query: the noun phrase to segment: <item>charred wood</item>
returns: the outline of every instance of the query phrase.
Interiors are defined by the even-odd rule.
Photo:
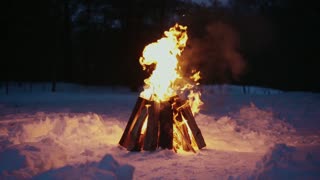
[[[140,138],[141,134],[141,130],[144,122],[146,119],[148,115],[147,107],[143,107],[139,116],[135,123],[134,123],[132,128],[130,128],[129,138],[128,141],[127,150],[132,151],[140,151],[141,147],[141,143],[139,143]]]
[[[154,101],[151,104],[150,108],[149,106],[149,113],[147,127],[144,143],[143,148],[143,150],[154,151],[158,146],[158,141],[159,133],[158,135],[159,129],[159,119],[160,107],[160,103]]]
[[[138,97],[138,98],[135,105],[131,115],[127,124],[124,132],[119,142],[120,145],[124,147],[127,147],[128,143],[128,137],[130,128],[134,125],[137,119],[138,118],[143,107],[145,106],[146,100],[140,97]]]
[[[161,105],[161,110],[159,115],[160,127],[159,143],[159,147],[163,148],[163,149],[167,148],[168,149],[172,149],[173,137],[173,112],[172,107],[170,102],[162,102]]]

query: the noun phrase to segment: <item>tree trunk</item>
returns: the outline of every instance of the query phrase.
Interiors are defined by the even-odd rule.
[[[242,86],[243,92],[243,94],[246,94],[246,86],[244,85]]]
[[[92,7],[91,0],[86,0],[86,18],[87,28],[85,36],[85,51],[84,60],[85,68],[84,66],[85,72],[85,78],[84,76],[85,81],[84,83],[88,85],[89,84],[90,76],[90,63],[91,47],[92,46],[91,39],[91,22],[90,22],[92,11],[91,13]]]
[[[64,61],[66,64],[66,68],[68,68],[64,71],[67,72],[67,79],[71,81],[73,80],[73,65],[72,46],[72,36],[71,38],[72,30],[71,18],[70,9],[70,1],[63,1],[64,11],[63,18],[64,16],[64,22],[63,29],[64,27],[63,40],[63,47],[64,47],[63,51]]]
[[[130,89],[135,92],[138,91],[139,85],[137,82],[139,75],[140,66],[137,60],[140,53],[141,49],[137,49],[139,40],[139,31],[141,27],[141,20],[139,9],[140,7],[136,4],[139,3],[135,0],[129,0],[127,8],[126,20],[125,33],[126,41],[127,41],[125,49],[126,49],[126,53],[124,57],[125,64],[129,64],[123,70],[123,74],[127,74],[127,76],[123,76],[123,82],[128,85],[129,85]],[[127,77],[129,76],[130,78]]]
[[[6,95],[10,94],[9,93],[9,83],[7,79],[5,85],[6,83],[5,87],[6,85]]]
[[[161,11],[160,9],[161,13],[160,11],[160,16],[162,28],[164,28],[166,24],[165,18],[166,20],[167,5],[167,0],[162,0],[161,3]]]
[[[56,67],[55,63],[52,68],[52,81],[51,92],[56,92],[56,69],[55,65]]]

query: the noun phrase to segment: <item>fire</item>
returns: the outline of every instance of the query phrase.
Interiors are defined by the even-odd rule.
[[[201,78],[200,74],[200,71],[199,71],[195,73],[189,78],[196,82],[199,82],[197,81]],[[194,70],[193,72],[195,72]],[[199,85],[198,83],[197,85]]]
[[[204,104],[203,103],[200,98],[201,94],[200,92],[196,92],[196,93],[192,90],[191,89],[189,96],[188,94],[189,104],[191,108],[191,110],[193,115],[197,114],[200,110],[200,106]]]
[[[168,101],[173,97],[181,94],[186,91],[190,94],[186,95],[193,115],[199,112],[200,108],[199,107],[203,104],[200,98],[200,92],[193,91],[195,86],[199,85],[198,81],[200,78],[200,71],[197,72],[193,70],[192,74],[189,78],[189,80],[185,80],[180,71],[179,61],[178,59],[185,47],[188,38],[187,33],[187,27],[176,24],[167,31],[164,32],[164,36],[156,42],[147,45],[143,51],[143,54],[139,61],[145,71],[148,67],[155,64],[155,68],[149,78],[145,79],[144,91],[141,92],[140,96],[151,101],[155,101],[159,102],[164,101]],[[173,131],[173,146],[176,151],[187,150],[191,150],[195,152],[198,148],[187,122],[183,116],[178,118],[175,113]],[[143,124],[143,134],[145,127],[146,123]]]
[[[172,136],[174,137],[173,141],[173,145],[174,149],[176,152],[191,151],[195,152],[199,149],[196,142],[194,137],[192,134],[190,127],[189,127],[186,119],[182,116],[181,115],[182,120],[181,123],[178,119],[177,114],[174,118],[174,122],[173,131],[174,135]]]
[[[200,78],[200,72],[192,72],[193,74],[189,79],[191,80],[185,80],[184,77],[179,70],[181,69],[179,65],[179,58],[186,45],[188,38],[187,31],[187,27],[178,24],[174,24],[176,25],[172,27],[169,30],[164,32],[164,37],[148,45],[144,48],[142,57],[140,57],[139,61],[145,71],[148,66],[155,65],[155,68],[151,74],[150,77],[144,80],[145,83],[144,90],[141,92],[140,97],[153,101],[161,102],[162,101],[167,101],[174,96],[180,95],[185,91],[189,91],[188,97],[190,105],[192,108],[192,113],[194,114],[200,111],[199,106],[203,104],[200,98],[200,93],[193,90],[195,86],[199,85],[198,81]],[[184,84],[180,85],[182,81]]]
[[[187,75],[183,74],[179,62],[180,57],[186,45],[188,37],[187,34],[187,27],[176,24],[167,31],[164,32],[164,36],[160,39],[148,45],[144,48],[143,53],[139,60],[144,70],[152,70],[149,77],[143,81],[145,82],[144,89],[140,95],[127,125],[125,132],[120,140],[119,144],[131,151],[138,150],[154,150],[158,147],[173,149],[177,152],[184,151],[191,151],[195,152],[200,149],[206,146],[200,130],[195,122],[194,115],[200,111],[199,107],[203,104],[200,98],[201,94],[196,88],[199,84],[200,75],[200,71],[193,71]]]

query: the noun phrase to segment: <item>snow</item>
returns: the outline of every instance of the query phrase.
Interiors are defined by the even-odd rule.
[[[320,153],[311,151],[307,148],[301,149],[292,146],[288,146],[284,144],[276,144],[262,159],[262,160],[257,163],[256,168],[251,178],[254,179],[258,178],[279,179],[319,179],[320,173],[319,168],[320,166],[319,161],[319,157],[315,157]],[[319,151],[319,148],[313,149]]]
[[[195,118],[206,142],[207,146],[196,153],[189,152],[175,153],[171,150],[163,150],[159,149],[154,152],[129,152],[118,144],[139,93],[134,93],[123,87],[91,87],[72,84],[58,83],[56,93],[50,93],[50,84],[46,83],[18,85],[10,82],[9,95],[5,95],[5,88],[0,86],[0,179],[176,179],[320,179],[320,125],[319,121],[320,113],[320,94],[304,92],[286,92],[258,87],[246,87],[245,95],[241,86],[224,85],[216,86],[201,86],[204,104],[200,112]]]

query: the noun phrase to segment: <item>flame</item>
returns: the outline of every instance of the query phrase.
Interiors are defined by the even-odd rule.
[[[176,24],[168,30],[164,32],[164,37],[148,45],[144,48],[143,53],[139,60],[139,61],[145,71],[149,66],[155,65],[155,68],[147,79],[144,80],[145,84],[144,89],[140,95],[142,98],[158,102],[163,101],[168,101],[172,97],[186,90],[192,90],[195,86],[199,85],[198,81],[200,78],[200,71],[197,72],[193,69],[193,74],[190,78],[192,82],[186,80],[182,81],[184,76],[181,74],[180,69],[178,57],[180,56],[186,45],[188,38],[187,31],[187,27],[177,24]],[[195,106],[203,104],[200,99],[200,94],[194,91],[190,91],[189,98],[190,105],[194,114],[199,112],[199,107]],[[183,86],[180,82],[184,82]]]
[[[189,78],[191,79],[195,82],[199,82],[197,81],[200,80],[201,76],[200,75],[200,71],[199,71],[195,73]],[[199,85],[199,84],[200,83],[196,84]]]
[[[161,102],[168,101],[175,96],[187,96],[188,100],[185,105],[190,105],[193,116],[200,111],[200,107],[203,103],[200,98],[201,94],[195,89],[199,85],[200,71],[193,70],[190,77],[185,77],[180,70],[181,68],[179,64],[179,58],[185,47],[188,39],[187,32],[187,27],[176,24],[165,32],[163,37],[155,42],[151,43],[145,47],[139,61],[143,68],[144,71],[153,66],[154,68],[149,77],[144,80],[144,90],[140,93],[140,97],[152,101]],[[173,129],[173,145],[175,150],[184,150],[188,151],[191,150],[195,152],[198,148],[194,138],[186,120],[183,116],[177,119],[177,115],[175,113]],[[143,125],[142,132],[144,135],[147,122],[147,119]]]
[[[156,42],[147,45],[143,51],[143,55],[139,60],[144,70],[150,65],[155,64],[155,68],[149,78],[145,79],[145,83],[144,90],[140,95],[141,97],[159,102],[162,101],[167,101],[173,96],[177,95],[177,88],[175,83],[177,79],[181,79],[181,76],[178,71],[179,66],[177,57],[180,56],[182,51],[186,44],[188,37],[186,31],[187,27],[176,24],[175,26],[164,32],[164,37],[160,39]]]
[[[195,139],[189,126],[186,119],[182,116],[184,115],[181,116],[182,120],[181,122],[177,120],[177,113],[174,118],[174,123],[175,121],[173,128],[173,145],[174,149],[176,152],[191,151],[195,152],[199,149],[196,143]]]
[[[191,108],[191,110],[193,114],[194,115],[198,113],[199,113],[200,109],[200,106],[204,104],[201,100],[200,95],[201,97],[201,93],[199,92],[195,92],[192,90],[191,89],[189,96],[188,94],[189,104]]]
[[[148,120],[149,116],[148,115],[144,121],[143,125],[141,129],[141,135],[144,135],[146,132]]]
[[[148,114],[145,119],[142,126],[141,130],[141,134],[144,135],[146,131],[147,127],[148,120],[149,116],[149,113],[146,114]],[[148,112],[151,105],[150,104],[146,104],[145,107],[147,111]]]

